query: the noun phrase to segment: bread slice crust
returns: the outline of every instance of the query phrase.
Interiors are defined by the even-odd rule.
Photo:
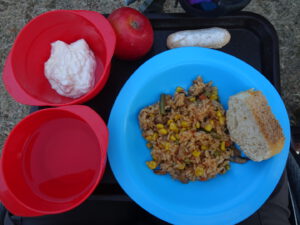
[[[270,107],[265,97],[261,91],[255,91],[251,89],[247,91],[241,92],[235,95],[230,97],[228,105],[229,107],[227,113],[228,128],[231,136],[232,140],[237,143],[248,157],[255,161],[259,161],[267,159],[281,152],[283,148],[285,140],[281,127],[279,123],[272,112]],[[259,131],[254,135],[259,135],[263,138],[266,147],[263,148],[260,153],[255,154],[251,154],[251,152],[255,152],[255,150],[250,148],[255,148],[255,143],[251,146],[248,141],[246,144],[241,139],[242,136],[248,135],[244,132],[248,130],[241,126],[232,124],[232,120],[240,119],[242,118],[236,118],[235,111],[233,110],[239,101],[243,102],[246,106],[247,110],[249,110]],[[242,123],[237,123],[238,124],[244,124]]]

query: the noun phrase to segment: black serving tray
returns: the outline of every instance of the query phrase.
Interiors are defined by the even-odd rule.
[[[220,27],[228,29],[231,35],[231,41],[226,46],[219,50],[232,55],[248,63],[262,73],[275,87],[280,94],[279,54],[277,34],[273,27],[266,19],[259,15],[248,12],[240,12],[227,16],[215,18],[192,17],[185,14],[151,14],[147,15],[150,19],[154,29],[155,41],[152,49],[146,56],[139,60],[130,62],[121,60],[114,58],[112,61],[111,73],[108,81],[103,90],[94,98],[85,104],[96,110],[107,123],[109,115],[114,102],[121,88],[136,69],[147,60],[153,56],[167,50],[166,43],[166,39],[168,35],[176,31],[190,29],[196,29],[212,27]],[[100,183],[91,196],[81,208],[89,207],[89,204],[94,204],[103,205],[100,207],[112,207],[114,210],[107,214],[111,219],[106,224],[118,224],[117,211],[124,210],[132,210],[128,214],[129,222],[134,218],[143,218],[139,224],[167,224],[148,213],[135,204],[124,192],[115,179],[110,168],[109,163],[107,163],[107,167],[103,178]],[[32,111],[38,110],[38,107],[33,107]],[[123,222],[128,221],[123,218]],[[72,211],[67,213],[72,214]]]
[[[279,57],[278,50],[278,41],[276,33],[272,25],[265,19],[257,14],[246,12],[241,12],[231,16],[227,16],[216,18],[200,18],[187,16],[186,14],[156,14],[148,15],[151,20],[155,33],[155,40],[152,50],[146,56],[139,60],[130,62],[113,58],[111,73],[108,81],[103,90],[94,98],[86,104],[99,113],[103,119],[107,122],[109,117],[110,111],[119,92],[127,80],[140,65],[153,56],[167,50],[166,41],[168,35],[176,31],[190,29],[196,29],[216,26],[228,29],[231,35],[231,42],[220,50],[243,60],[258,70],[280,91]],[[114,178],[108,163],[107,168],[101,183],[93,193],[100,198],[106,198],[109,196],[113,199],[128,199]]]

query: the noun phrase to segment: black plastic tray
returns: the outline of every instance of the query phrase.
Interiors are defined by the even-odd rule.
[[[215,18],[205,18],[191,17],[184,14],[152,14],[148,16],[151,20],[155,33],[155,40],[152,50],[143,58],[137,61],[130,62],[119,60],[114,58],[112,62],[112,67],[109,79],[104,89],[94,98],[86,104],[99,113],[107,123],[113,103],[122,87],[134,71],[145,61],[155,55],[166,50],[166,39],[168,35],[176,31],[190,29],[197,29],[216,26],[228,29],[232,37],[230,43],[220,50],[243,60],[261,72],[274,86],[280,92],[279,56],[278,49],[278,41],[276,33],[272,25],[264,18],[256,14],[248,12],[240,12],[233,15]],[[109,163],[107,163],[107,168],[102,180],[89,200],[97,200],[105,202],[109,201],[122,202],[131,200],[123,191],[115,179],[110,168]],[[33,111],[39,109],[33,107]],[[158,224],[164,224],[161,220]],[[149,217],[148,213],[144,212]]]
[[[149,15],[155,32],[155,39],[153,48],[145,57],[137,61],[129,62],[113,59],[111,73],[110,77],[105,87],[100,94],[85,104],[91,107],[99,113],[106,122],[109,118],[109,114],[115,99],[124,84],[134,71],[144,62],[151,57],[163,51],[167,50],[166,43],[166,39],[169,34],[179,30],[203,28],[216,26],[228,29],[232,37],[230,43],[220,50],[237,57],[243,60],[258,70],[280,91],[280,85],[278,45],[277,35],[272,25],[262,17],[256,14],[247,12],[241,12],[232,16],[228,16],[216,18],[202,18],[190,17],[185,14],[177,14]],[[108,166],[101,183],[93,194],[106,199],[109,195],[113,199],[127,199],[127,197],[115,180],[108,164]]]

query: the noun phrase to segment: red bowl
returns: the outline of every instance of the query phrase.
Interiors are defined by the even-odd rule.
[[[105,17],[98,13],[93,11],[59,10],[48,12],[38,16],[32,20],[21,30],[16,39],[10,54],[7,58],[3,73],[3,80],[7,90],[12,97],[17,101],[23,104],[32,105],[37,105],[58,106],[83,103],[98,94],[105,84],[109,76],[111,59],[114,52],[116,40],[115,34],[110,24]],[[58,40],[64,41],[68,44],[83,38],[85,39],[91,49],[94,53],[96,59],[95,84],[94,88],[82,97],[74,99],[62,96],[52,89],[44,74],[44,64],[50,56],[51,43]]]
[[[108,131],[106,125],[98,114],[87,106],[81,106],[76,105],[56,108],[50,108],[39,111],[32,114],[23,119],[12,131],[6,141],[4,146],[0,163],[0,200],[9,211],[15,215],[20,216],[36,216],[59,213],[67,211],[75,207],[84,201],[93,191],[102,177],[105,169],[107,152],[108,138]]]

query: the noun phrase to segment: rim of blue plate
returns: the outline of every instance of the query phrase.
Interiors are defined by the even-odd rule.
[[[138,68],[128,80],[121,90],[113,106],[109,119],[108,126],[110,134],[110,138],[108,152],[108,159],[114,175],[122,188],[135,202],[150,213],[159,218],[170,223],[179,224],[232,224],[240,222],[248,217],[261,207],[271,194],[275,188],[284,170],[289,151],[290,135],[290,126],[288,116],[283,102],[279,94],[269,81],[259,72],[248,64],[237,58],[228,54],[215,50],[197,47],[185,47],[166,51],[151,58]],[[285,144],[281,153],[270,160],[276,160],[276,167],[272,169],[272,173],[268,173],[265,184],[258,189],[252,190],[256,197],[248,198],[245,203],[245,197],[242,192],[241,197],[243,201],[233,200],[231,208],[228,208],[224,211],[207,212],[201,213],[196,210],[189,213],[175,212],[152,200],[142,188],[138,186],[132,175],[127,168],[126,160],[121,156],[127,152],[123,149],[126,142],[126,135],[123,131],[127,125],[130,108],[138,89],[137,84],[143,87],[147,82],[152,73],[143,73],[146,71],[153,71],[154,76],[176,66],[194,64],[216,63],[219,66],[225,67],[230,70],[243,73],[245,82],[251,82],[255,81],[261,88],[268,100],[275,101],[280,110],[280,117],[279,122],[283,129],[285,139]],[[275,107],[273,103],[270,108]],[[138,123],[138,118],[136,117],[136,123]],[[203,60],[199,63],[199,58]]]

